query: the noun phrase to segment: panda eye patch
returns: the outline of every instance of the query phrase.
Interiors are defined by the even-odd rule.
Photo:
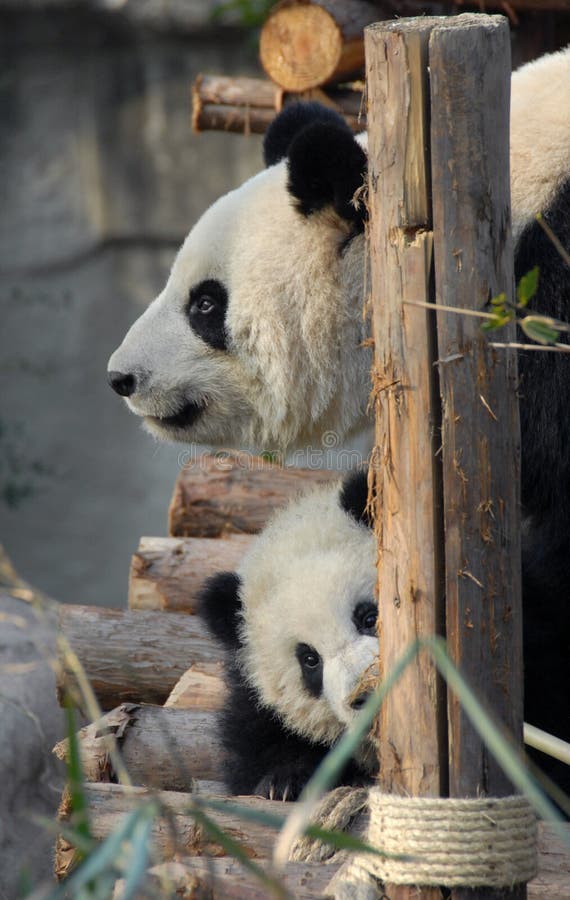
[[[227,334],[225,324],[226,313],[228,301],[228,294],[222,283],[214,279],[208,279],[197,284],[191,289],[186,311],[190,326],[197,336],[214,349],[227,350]]]
[[[322,659],[318,652],[310,645],[303,643],[298,643],[295,649],[295,654],[300,665],[303,684],[306,690],[314,697],[319,697],[322,692],[323,682],[323,664]]]
[[[377,610],[377,605],[374,601],[368,600],[358,602],[354,609],[352,616],[353,622],[357,630],[360,634],[374,636],[376,635]]]

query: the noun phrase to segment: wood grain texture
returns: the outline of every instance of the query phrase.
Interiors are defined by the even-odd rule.
[[[363,29],[368,24],[382,18],[382,11],[378,6],[357,0],[314,0],[298,2],[285,0],[274,8],[262,28],[260,38],[260,61],[265,71],[274,82],[289,91],[300,91],[345,79],[362,69],[364,64]]]
[[[443,533],[436,511],[441,490],[435,428],[439,411],[434,382],[434,324],[426,310],[408,305],[410,301],[429,302],[432,242],[428,188],[429,158],[426,153],[427,105],[427,46],[433,19],[376,24],[365,31],[368,94],[370,247],[372,291],[372,321],[375,353],[373,381],[376,421],[374,481],[378,543],[379,640],[381,672],[385,677],[411,642],[440,632],[442,616],[442,562],[439,551]],[[381,785],[388,792],[421,796],[438,796],[446,790],[447,750],[445,732],[445,696],[433,662],[422,654],[413,660],[381,706],[378,727]],[[390,898],[440,898],[440,890],[386,886]]]
[[[241,864],[230,858],[206,859],[202,857],[185,857],[174,861],[161,863],[149,870],[144,882],[144,887],[153,896],[159,896],[166,882],[177,895],[194,900],[219,897],[228,900],[269,900],[268,887]],[[303,863],[289,862],[279,877],[289,895],[297,900],[314,900],[330,896],[326,890],[328,883],[339,868],[339,864]],[[114,900],[122,900],[121,888],[124,882],[116,882]]]
[[[282,467],[246,453],[223,454],[204,454],[192,465],[184,467],[177,478],[169,510],[169,534],[174,537],[216,537],[233,533],[250,534],[260,531],[273,513],[301,491],[315,485],[340,481],[341,474],[337,471]]]
[[[109,754],[109,734],[114,735],[117,747],[133,784],[165,790],[190,790],[193,778],[222,781],[224,776],[223,753],[218,736],[216,713],[209,711],[172,709],[163,707],[128,703],[118,707],[96,722],[85,727],[77,733],[85,780],[91,782],[117,782]],[[54,747],[54,754],[61,760],[68,760],[68,740],[66,739]]]
[[[253,536],[232,534],[222,539],[202,538],[179,539],[158,537],[141,537],[137,551],[132,557],[129,576],[128,604],[130,609],[142,609],[195,614],[197,596],[205,580],[217,572],[235,570],[251,543]]]
[[[520,550],[519,422],[516,393],[517,373],[515,351],[491,351],[477,319],[455,314],[437,313],[442,422],[446,581],[446,623],[449,652],[465,677],[522,747],[522,628]],[[432,173],[436,291],[438,305],[480,310],[501,291],[513,297],[513,259],[510,229],[508,136],[510,75],[509,25],[503,17],[465,15],[450,19],[432,33],[430,40]],[[464,714],[457,697],[448,692],[450,796],[504,795],[514,790]],[[454,891],[455,898],[523,897],[526,889],[521,886],[512,891]]]
[[[217,664],[221,657],[221,650],[198,617],[174,613],[167,615],[150,611],[128,611],[68,605],[60,608],[59,616],[61,635],[71,647],[82,665],[102,708],[108,710],[123,702],[163,703],[178,680],[192,664]],[[63,647],[60,641],[59,650],[57,680],[58,698],[62,701],[66,688],[71,685],[73,700],[83,709],[83,703]]]

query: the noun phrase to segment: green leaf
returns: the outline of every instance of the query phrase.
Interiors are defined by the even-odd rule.
[[[87,801],[83,787],[84,779],[81,755],[76,730],[74,710],[70,697],[66,694],[65,703],[65,711],[67,727],[68,745],[67,772],[70,797],[71,819],[79,837],[85,840],[90,840],[92,836],[89,819]],[[79,849],[79,859],[83,854]]]
[[[516,289],[518,304],[522,308],[526,307],[529,301],[536,294],[539,277],[539,267],[537,265],[520,279]]]
[[[496,296],[490,300],[491,306],[498,308],[499,306],[501,309],[505,307],[506,301],[506,294],[503,292]]]
[[[555,321],[551,318],[544,316],[539,316],[529,315],[519,320],[519,325],[527,337],[532,340],[544,345],[551,345],[556,343],[559,338],[559,332],[555,326]]]
[[[491,318],[482,323],[481,328],[484,332],[490,332],[498,329],[509,323],[514,317],[514,311],[510,309],[504,309],[493,313]]]

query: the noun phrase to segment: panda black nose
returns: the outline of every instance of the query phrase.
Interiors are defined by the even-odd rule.
[[[130,373],[125,374],[117,371],[109,371],[107,376],[108,382],[115,392],[121,396],[126,397],[130,396],[136,391],[136,379],[134,375]]]
[[[371,693],[368,692],[363,692],[358,695],[350,704],[351,708],[356,711],[360,710],[366,702]]]

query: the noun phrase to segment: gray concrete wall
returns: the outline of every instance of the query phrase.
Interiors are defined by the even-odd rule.
[[[155,444],[106,385],[106,361],[130,324],[163,286],[177,246],[201,212],[217,197],[261,167],[259,139],[216,134],[192,135],[190,128],[190,86],[198,72],[247,74],[255,71],[255,56],[240,31],[213,31],[208,19],[208,4],[187,4],[195,16],[183,32],[143,25],[113,13],[121,4],[107,4],[108,14],[92,9],[106,4],[81,4],[49,12],[17,13],[0,3],[0,247],[0,538],[22,575],[61,601],[124,606],[130,555],[142,534],[166,534],[166,511],[182,448]]]

